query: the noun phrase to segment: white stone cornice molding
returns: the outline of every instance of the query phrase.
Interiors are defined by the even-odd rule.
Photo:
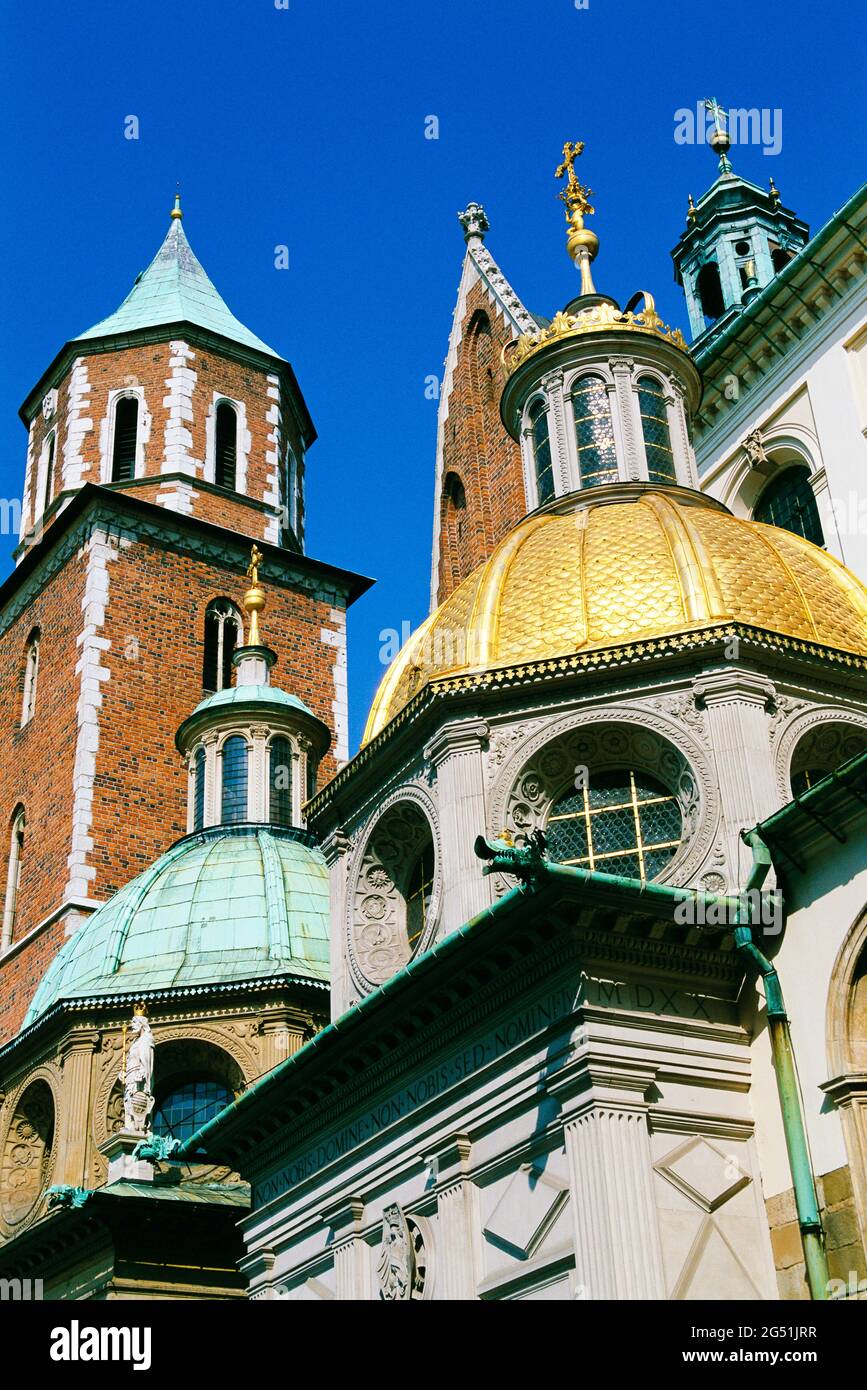
[[[764,710],[768,708],[776,695],[776,686],[768,679],[739,667],[734,667],[730,670],[720,670],[699,676],[693,682],[693,689],[697,705],[704,708],[733,703],[758,705]]]
[[[320,847],[327,866],[331,868],[351,852],[353,842],[342,828],[336,828],[327,834],[321,842]]]
[[[446,724],[429,740],[424,749],[424,760],[435,768],[453,754],[471,750],[475,751],[486,746],[490,730],[488,723],[483,720],[470,720]]]

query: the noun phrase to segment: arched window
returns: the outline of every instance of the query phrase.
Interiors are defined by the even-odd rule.
[[[23,728],[30,720],[35,712],[39,663],[40,637],[38,630],[35,630],[28,639],[21,716],[20,723]]]
[[[659,483],[676,483],[676,478],[666,404],[662,387],[655,378],[645,376],[638,379],[638,399],[647,461],[649,481]]]
[[[428,841],[418,856],[411,870],[406,889],[406,931],[410,952],[414,953],[425,927],[433,888],[435,860],[433,844]]]
[[[712,322],[721,317],[725,309],[718,266],[712,262],[707,262],[699,271],[696,281],[696,291],[704,318]]]
[[[824,546],[824,538],[815,497],[809,481],[809,468],[799,465],[787,468],[769,483],[762,493],[754,510],[754,519],[790,531],[820,546]]]
[[[676,852],[682,837],[682,817],[677,799],[659,782],[647,774],[629,768],[590,774],[586,787],[569,790],[554,803],[547,824],[548,847],[551,859],[601,872],[646,880],[658,875]]]
[[[128,481],[134,477],[138,428],[139,403],[136,397],[123,396],[118,399],[115,406],[115,414],[111,478],[113,482]]]
[[[536,400],[530,408],[529,417],[531,423],[537,491],[537,504],[542,505],[553,497],[555,492],[551,446],[548,423],[548,412],[546,402],[540,398]]]
[[[2,931],[0,938],[0,950],[6,950],[12,942],[16,915],[21,866],[23,855],[25,828],[25,813],[23,807],[18,807],[13,816],[11,830]]]
[[[583,376],[574,383],[572,390],[572,404],[578,457],[581,487],[617,482],[619,478],[610,405],[604,381],[596,376]]]
[[[194,760],[194,804],[193,829],[197,831],[202,829],[204,824],[205,788],[206,755],[204,747],[200,746],[196,752]]]
[[[464,485],[460,477],[456,472],[451,471],[446,474],[443,486],[444,494],[450,506],[456,510],[464,510],[466,506],[466,494]]]
[[[215,481],[218,486],[234,490],[236,485],[237,445],[237,416],[235,408],[227,402],[223,401],[218,404],[216,412],[215,439]]]
[[[182,1140],[188,1139],[200,1128],[211,1120],[235,1098],[224,1082],[207,1077],[199,1077],[174,1086],[156,1105],[153,1116],[153,1129],[155,1134]]]
[[[271,739],[269,751],[269,821],[282,826],[291,826],[293,822],[292,805],[292,750],[289,740],[281,735]]]
[[[227,739],[222,748],[222,799],[221,820],[223,824],[239,823],[247,820],[248,780],[248,748],[246,740],[242,736],[234,735]]]
[[[41,510],[44,512],[48,507],[52,499],[54,482],[54,473],[56,438],[56,432],[52,431],[48,440],[45,473],[43,487]]]
[[[232,683],[232,657],[242,638],[242,626],[239,610],[227,599],[222,598],[211,601],[206,609],[204,635],[204,652],[202,685],[205,692],[215,692],[229,687]]]

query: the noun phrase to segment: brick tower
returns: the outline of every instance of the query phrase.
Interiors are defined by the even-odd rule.
[[[281,656],[280,685],[300,695],[333,736],[317,772],[322,781],[348,756],[345,614],[369,581],[304,554],[304,459],[316,433],[291,365],[233,317],[190,248],[177,199],[163,246],[116,312],[64,346],[20,410],[29,438],[17,567],[0,588],[0,833],[2,920],[0,943],[0,1042],[17,1030],[38,981],[61,943],[91,911],[150,863],[186,829],[187,774],[173,743],[175,728],[206,693],[232,683],[232,651],[246,639],[240,597],[251,542],[259,543],[269,582],[271,631]]]

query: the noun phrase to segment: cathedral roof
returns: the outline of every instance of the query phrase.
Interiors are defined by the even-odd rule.
[[[192,250],[183,229],[179,210],[176,206],[168,232],[156,256],[147,269],[140,273],[126,298],[115,312],[80,335],[75,342],[98,339],[176,323],[189,323],[219,335],[247,348],[279,358],[278,354],[241,323],[230,311]]]
[[[572,495],[528,516],[496,546],[489,559],[462,582],[409,639],[385,674],[370,709],[363,743],[375,737],[430,679],[481,672],[734,622],[858,654],[867,654],[867,590],[839,561],[803,538],[780,528],[734,517],[717,501],[688,489],[637,484],[615,484]]]
[[[136,996],[155,990],[201,987],[286,976],[326,984],[329,979],[329,895],[327,871],[323,857],[307,832],[270,826],[232,825],[203,830],[181,839],[144,872],[104,903],[62,947],[39,985],[23,1025],[30,1026],[59,1000]]]

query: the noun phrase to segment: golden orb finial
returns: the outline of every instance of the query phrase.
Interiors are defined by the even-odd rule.
[[[251,582],[251,586],[244,595],[243,603],[246,611],[249,616],[249,632],[246,646],[257,646],[262,645],[259,627],[259,615],[266,605],[266,594],[259,584],[259,570],[263,557],[257,545],[254,544],[251,551],[251,560],[246,572],[247,577]]]
[[[176,193],[174,206],[171,212],[171,220],[182,220],[183,216],[180,203],[180,192],[179,185],[178,183]]]
[[[595,209],[589,201],[592,190],[580,182],[575,174],[574,161],[584,151],[584,143],[567,141],[563,148],[563,159],[556,169],[554,177],[558,179],[566,177],[567,183],[558,195],[566,206],[566,218],[569,229],[567,233],[567,251],[582,276],[581,295],[596,293],[589,265],[598,252],[599,242],[595,234],[584,226],[584,217],[594,213]]]

